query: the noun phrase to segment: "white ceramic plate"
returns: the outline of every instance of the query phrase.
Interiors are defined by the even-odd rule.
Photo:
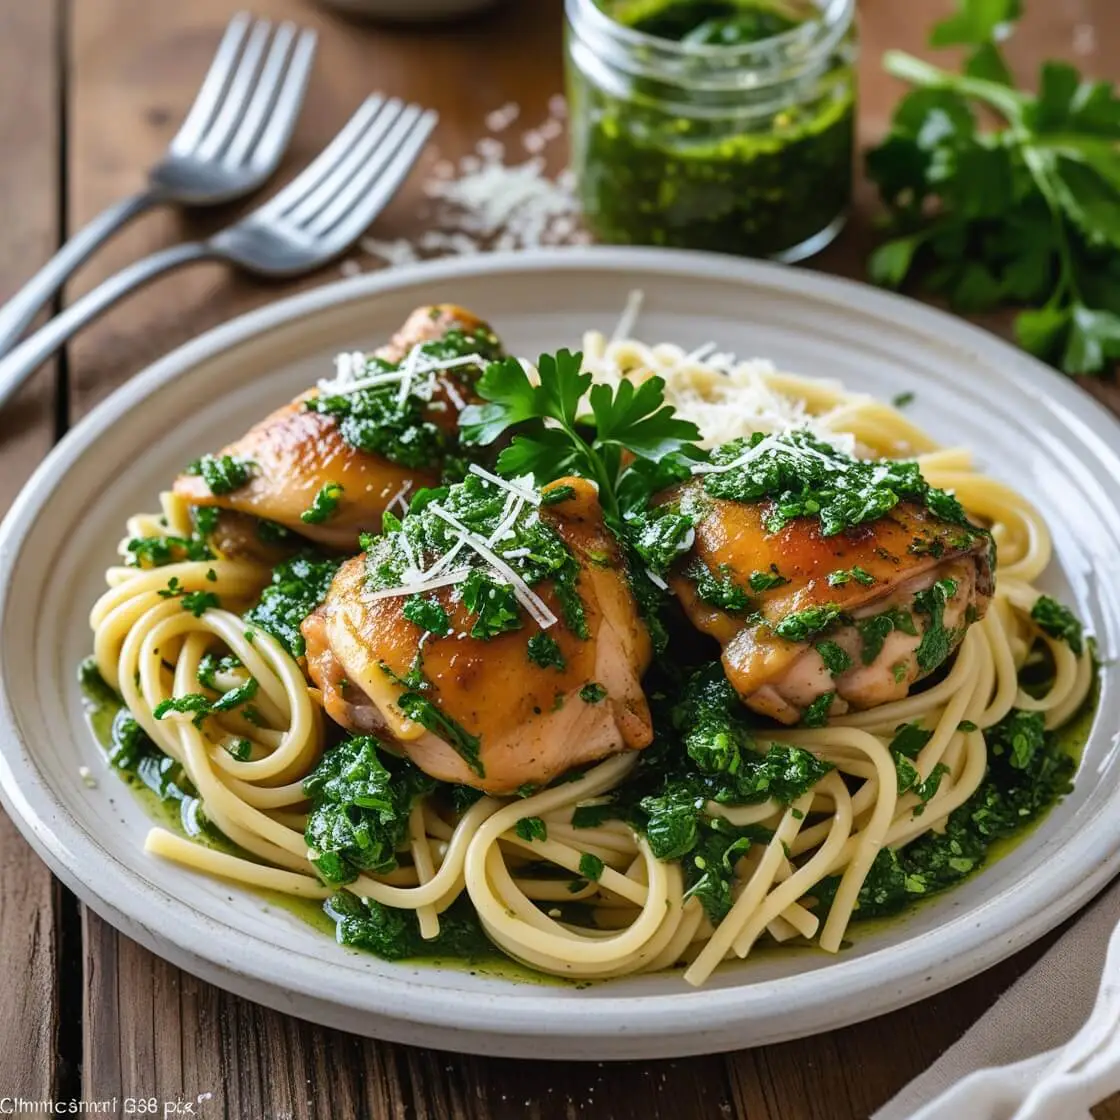
[[[321,288],[237,320],[183,347],[116,392],[68,435],[33,477],[0,531],[0,783],[5,808],[58,876],[97,912],[146,947],[212,982],[280,1010],[360,1033],[442,1048],[517,1056],[594,1059],[675,1056],[768,1043],[833,1028],[913,1002],[981,971],[1043,934],[1093,895],[1120,866],[1119,748],[1120,674],[1108,669],[1098,718],[1073,793],[1011,854],[909,918],[861,938],[837,957],[806,951],[725,968],[702,991],[689,990],[678,975],[631,978],[580,990],[380,961],[344,948],[256,895],[147,857],[140,847],[149,822],[127,789],[108,771],[85,725],[74,669],[91,645],[86,619],[129,512],[153,508],[156,494],[191,457],[216,448],[328,370],[335,351],[375,346],[417,305],[451,299],[490,319],[512,351],[527,354],[577,344],[586,327],[611,328],[632,287],[647,293],[638,334],[694,347],[710,339],[740,354],[766,356],[805,374],[830,375],[888,398],[905,389],[917,393],[912,415],[942,441],[974,447],[987,470],[1031,495],[1053,526],[1059,561],[1044,582],[1088,617],[1108,664],[1120,648],[1120,426],[1069,382],[984,332],[904,299],[813,273],[710,256],[622,248],[482,257],[399,269]],[[101,778],[97,789],[86,788],[78,772],[84,764]]]

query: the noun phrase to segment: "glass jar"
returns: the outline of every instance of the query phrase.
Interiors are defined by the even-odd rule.
[[[602,241],[711,250],[789,261],[801,260],[826,246],[842,227],[851,201],[856,101],[854,0],[799,0],[811,16],[787,30],[756,41],[732,45],[697,43],[652,35],[629,24],[650,25],[650,18],[687,19],[689,8],[711,10],[715,5],[694,0],[566,0],[566,59],[573,163],[586,220]],[[734,9],[759,0],[727,0],[725,8]]]

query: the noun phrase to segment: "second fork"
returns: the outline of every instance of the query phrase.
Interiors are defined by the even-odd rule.
[[[123,269],[69,307],[0,361],[0,407],[34,370],[80,329],[132,291],[165,272],[200,260],[224,260],[252,274],[267,277],[286,277],[308,272],[338,256],[360,237],[392,197],[421,152],[438,118],[433,111],[376,96],[367,99],[315,161],[272,199],[208,240],[169,247]]]
[[[9,352],[40,310],[85,260],[122,226],[154,206],[167,203],[201,206],[231,201],[257,189],[274,173],[288,145],[304,99],[316,46],[315,33],[284,22],[274,32],[268,20],[255,20],[243,13],[231,19],[189,113],[160,162],[150,170],[148,186],[143,191],[108,208],[70,238],[35,276],[0,309],[0,355]]]

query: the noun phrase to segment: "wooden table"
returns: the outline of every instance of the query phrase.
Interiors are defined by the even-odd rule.
[[[865,1116],[931,1062],[1038,956],[1050,938],[989,972],[910,1009],[801,1042],[692,1060],[611,1065],[478,1059],[379,1043],[315,1027],[230,996],[172,967],[125,939],[61,888],[0,813],[0,1097],[204,1099],[196,1114],[216,1118],[497,1118],[652,1117],[793,1120]],[[243,0],[0,0],[0,297],[10,292],[59,242],[108,203],[140,186],[142,173],[164,147],[190,101],[223,25]],[[544,119],[548,98],[561,89],[560,0],[511,0],[501,12],[458,28],[411,30],[358,27],[299,0],[254,0],[256,11],[312,24],[322,31],[319,62],[285,173],[305,163],[371,88],[414,98],[441,111],[437,141],[443,156],[455,159],[474,148],[488,111],[515,100],[529,125]],[[0,513],[53,442],[95,403],[151,360],[215,324],[302,286],[334,280],[337,269],[283,288],[257,286],[208,265],[150,287],[91,328],[0,414]],[[1050,54],[1073,57],[1098,76],[1120,77],[1120,9],[1113,0],[1029,0],[1030,16],[1011,53],[1024,74]],[[920,50],[925,28],[952,0],[862,0],[864,45],[862,125],[866,142],[881,134],[899,89],[879,73],[877,59],[887,45]],[[81,274],[73,296],[140,254],[228,222],[230,212],[195,219],[172,213],[153,214],[121,237]],[[861,276],[875,200],[861,183],[857,221],[814,266]],[[423,228],[417,175],[377,225],[380,237],[408,236]],[[1120,1119],[1120,1097],[1096,1112]],[[1115,386],[1092,386],[1116,406]],[[555,166],[563,162],[562,143],[552,147]]]

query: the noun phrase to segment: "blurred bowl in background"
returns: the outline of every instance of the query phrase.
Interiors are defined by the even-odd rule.
[[[496,6],[499,0],[316,0],[320,5],[351,15],[372,19],[383,19],[397,22],[414,21],[429,21],[456,18]]]

